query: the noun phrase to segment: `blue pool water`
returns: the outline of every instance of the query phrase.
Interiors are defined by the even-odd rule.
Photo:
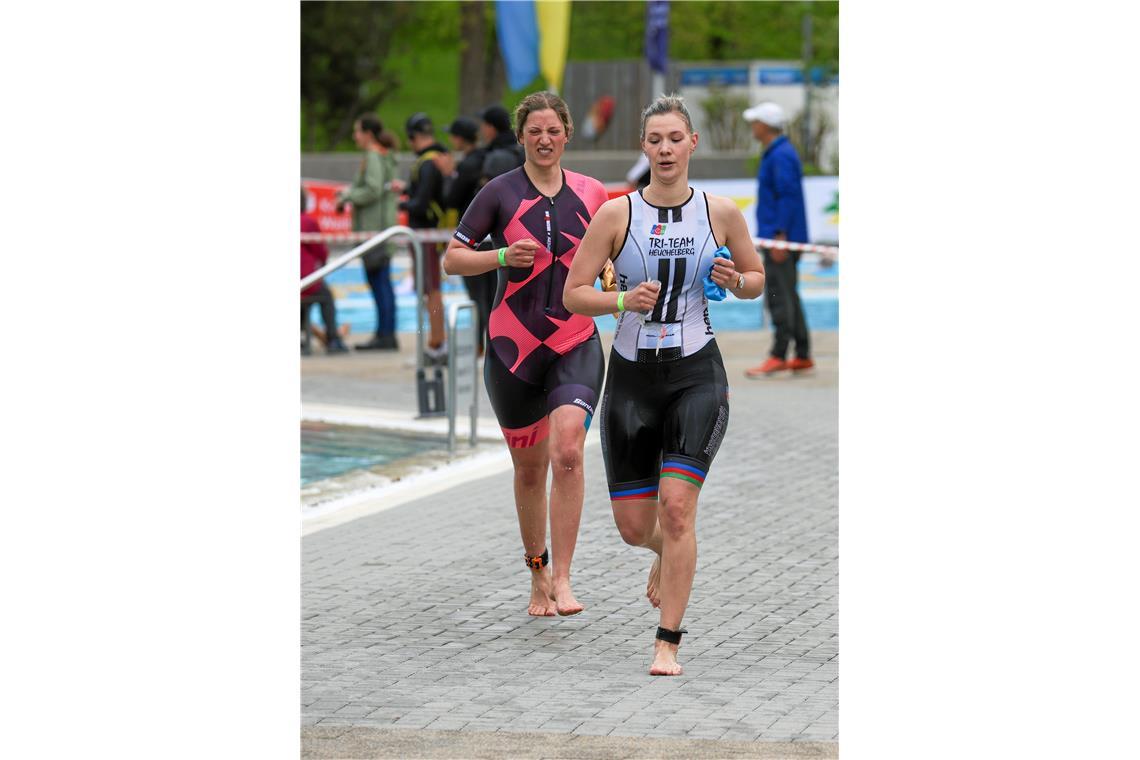
[[[301,421],[301,485],[355,470],[389,463],[401,459],[435,450],[446,450],[446,442],[437,437],[418,436],[386,430],[310,421]]]
[[[823,269],[816,258],[805,254],[799,265],[800,291],[807,321],[812,330],[834,330],[838,328],[839,315],[838,298],[839,263]],[[343,324],[349,324],[354,335],[367,335],[375,330],[375,307],[365,280],[362,266],[358,260],[329,275],[327,280],[336,300],[338,320]],[[725,301],[709,303],[710,318],[717,331],[751,331],[761,328],[762,299],[743,302],[730,296]],[[392,262],[392,281],[397,294],[397,330],[401,332],[415,331],[415,301],[407,256],[396,256]],[[467,299],[461,277],[453,276],[445,279],[442,287],[445,304]],[[614,320],[602,317],[596,320],[600,332],[611,332],[614,328]],[[459,327],[467,326],[468,312],[461,314]],[[320,325],[319,309],[313,307],[313,320]]]

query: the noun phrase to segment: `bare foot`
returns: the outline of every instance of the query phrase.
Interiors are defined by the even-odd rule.
[[[654,561],[649,574],[646,592],[647,597],[654,608],[658,608],[660,604],[659,587],[661,564],[660,556],[657,556]]]
[[[549,568],[544,568],[540,571],[531,571],[532,591],[527,613],[534,616],[555,616],[556,612],[551,594],[551,577]]]
[[[679,675],[683,673],[683,669],[676,659],[678,646],[661,640],[655,640],[655,656],[649,671],[649,675]]]
[[[557,614],[561,616],[569,616],[583,612],[584,606],[576,600],[570,588],[569,580],[559,580],[554,583],[553,592],[552,596],[555,602]]]

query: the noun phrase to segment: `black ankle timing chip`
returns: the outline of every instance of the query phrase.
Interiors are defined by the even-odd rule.
[[[525,562],[528,567],[533,570],[542,570],[549,562],[549,556],[548,549],[544,548],[544,552],[538,556],[532,556],[524,554]]]
[[[681,629],[675,631],[659,626],[657,629],[656,639],[661,640],[674,645],[679,645],[683,634],[687,633],[687,630]]]

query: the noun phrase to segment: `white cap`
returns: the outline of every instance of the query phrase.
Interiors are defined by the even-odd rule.
[[[783,109],[775,103],[771,102],[763,102],[748,109],[743,112],[743,118],[748,122],[759,121],[775,128],[783,128],[785,121],[785,115]]]

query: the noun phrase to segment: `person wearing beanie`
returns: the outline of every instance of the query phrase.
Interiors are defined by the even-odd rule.
[[[483,184],[495,177],[524,164],[525,153],[512,129],[510,116],[506,109],[500,105],[490,105],[480,112],[481,132],[486,142],[488,151],[484,161]]]
[[[480,113],[480,119],[485,124],[494,132],[490,136],[489,134],[488,139],[492,138],[495,134],[508,133],[512,133],[510,116],[509,112],[501,105],[493,104],[483,109]]]
[[[783,109],[775,103],[764,102],[745,110],[742,117],[751,125],[754,138],[764,147],[758,174],[758,192],[756,208],[756,235],[761,238],[807,243],[808,235],[800,160],[793,145],[784,134],[786,119]],[[762,364],[745,370],[746,377],[757,378],[788,370],[798,373],[815,367],[810,352],[810,336],[798,290],[798,264],[801,253],[779,248],[764,248],[763,261],[767,276],[765,300],[775,328],[774,340],[768,357]],[[789,360],[786,354],[793,343],[795,356]]]

